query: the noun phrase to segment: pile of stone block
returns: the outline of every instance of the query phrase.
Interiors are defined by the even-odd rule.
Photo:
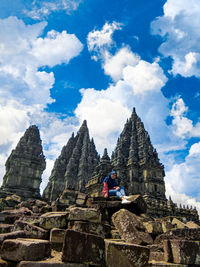
[[[40,267],[44,266],[55,267],[76,267],[103,266],[114,267],[173,266],[200,266],[200,228],[198,224],[194,222],[189,222],[185,223],[178,218],[172,217],[167,217],[156,219],[149,217],[144,213],[145,207],[141,196],[134,196],[131,203],[123,206],[116,200],[112,199],[107,201],[95,198],[91,201],[88,201],[88,207],[73,206],[65,208],[65,211],[50,211],[42,213],[47,203],[43,203],[41,200],[33,203],[33,206],[28,206],[31,201],[22,203],[18,205],[18,209],[11,210],[7,210],[0,212],[0,244],[1,248],[0,253],[0,266],[21,267]]]

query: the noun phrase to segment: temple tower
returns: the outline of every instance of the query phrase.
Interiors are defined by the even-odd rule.
[[[56,199],[66,189],[68,189],[82,192],[86,192],[85,186],[92,174],[99,161],[99,156],[96,150],[95,146],[94,141],[89,139],[89,133],[86,120],[85,120],[79,130],[76,136],[72,135],[67,144],[62,150],[61,154],[56,161],[50,177],[49,182],[44,192],[43,197],[51,201]]]
[[[118,140],[117,145],[112,156],[112,164],[114,168],[117,172],[120,179],[121,183],[129,194],[140,194],[144,196],[147,200],[154,198],[166,199],[165,195],[164,172],[164,166],[159,162],[158,155],[156,151],[153,147],[151,143],[149,135],[145,129],[143,124],[137,114],[134,107],[132,114],[130,118],[126,123],[122,132]]]
[[[6,167],[6,173],[3,178],[3,182],[1,190],[18,195],[25,199],[30,198],[40,198],[40,194],[39,189],[41,181],[41,177],[42,173],[46,166],[45,159],[43,154],[40,136],[37,126],[33,125],[28,128],[25,133],[23,137],[22,137],[14,150],[12,150],[11,154],[8,158],[5,165]]]

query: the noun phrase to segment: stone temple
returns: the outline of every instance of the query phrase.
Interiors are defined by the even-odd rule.
[[[163,165],[159,160],[158,155],[151,142],[149,135],[145,129],[141,120],[137,114],[134,108],[132,114],[125,124],[122,132],[119,137],[115,148],[110,159],[106,148],[102,157],[100,158],[96,150],[94,142],[89,136],[89,131],[85,120],[76,135],[72,134],[66,145],[63,148],[60,155],[56,160],[50,176],[48,184],[43,193],[43,199],[49,202],[59,199],[61,204],[65,205],[73,205],[77,200],[80,204],[88,197],[100,199],[102,195],[103,180],[111,170],[116,170],[119,178],[119,184],[125,188],[128,195],[141,195],[145,201],[147,206],[147,214],[153,217],[176,216],[194,220],[198,218],[197,210],[183,206],[178,207],[171,199],[167,199],[165,193],[165,185],[164,178],[165,174]],[[24,198],[40,198],[39,188],[41,181],[41,177],[42,173],[45,168],[45,161],[42,149],[38,128],[35,126],[31,126],[20,140],[15,150],[13,150],[6,163],[6,172],[0,192],[8,192],[12,194],[16,194]]]
[[[72,135],[68,142],[66,146],[63,147],[61,154],[56,161],[50,177],[49,182],[43,194],[43,198],[50,201],[54,200],[60,196],[63,192],[66,189],[83,192],[85,192],[85,186],[94,171],[95,168],[99,161],[99,156],[96,150],[93,139],[90,141],[89,133],[86,121],[84,121],[78,132],[76,136]]]
[[[127,194],[132,195],[139,194],[143,196],[147,204],[147,214],[154,217],[170,216],[175,216],[194,217],[198,216],[196,211],[189,207],[185,208],[179,207],[170,199],[168,200],[165,195],[165,185],[164,178],[165,174],[163,165],[159,160],[158,155],[151,143],[149,135],[145,129],[143,123],[136,113],[135,107],[131,116],[127,121],[121,134],[118,139],[116,147],[110,160],[105,150],[104,154],[87,185],[86,184],[87,191],[90,196],[97,197],[101,196],[102,186],[102,182],[105,176],[105,174],[112,170],[116,170],[119,178],[119,184],[124,187]]]
[[[41,177],[42,173],[46,166],[45,159],[43,154],[40,136],[38,128],[34,125],[29,127],[26,131],[24,135],[20,140],[16,147],[11,153],[6,162],[6,172],[3,178],[3,183],[0,191],[16,194],[20,196],[25,199],[32,198],[40,198],[40,194],[39,189],[41,181]]]

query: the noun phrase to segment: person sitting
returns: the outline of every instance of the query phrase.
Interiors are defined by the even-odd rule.
[[[103,183],[103,188],[102,193],[105,198],[108,198],[108,196],[116,196],[122,200],[122,204],[127,204],[132,202],[128,200],[129,197],[125,195],[125,192],[123,187],[119,187],[117,182],[116,179],[117,175],[116,171],[111,171],[108,176],[104,178]]]

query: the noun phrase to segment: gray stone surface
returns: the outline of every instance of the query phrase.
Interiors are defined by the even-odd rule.
[[[100,266],[104,266],[104,239],[95,235],[90,234],[86,233],[82,233],[75,231],[71,230],[67,230],[66,232],[64,244],[63,248],[62,261],[67,262],[88,263],[92,265],[100,264]]]
[[[45,158],[43,154],[42,148],[39,131],[37,127],[34,125],[28,128],[23,136],[18,143],[15,149],[11,153],[6,162],[6,173],[3,178],[3,182],[1,190],[13,193],[18,195],[26,199],[29,198],[39,198],[40,196],[39,189],[41,181],[41,177],[42,173],[45,168],[46,164],[45,162]]]
[[[3,242],[2,249],[2,255],[1,255],[3,259],[13,261],[19,262],[23,260],[29,261],[32,260],[42,260],[47,257],[50,257],[51,253],[51,249],[49,241],[36,239],[27,239],[19,238],[17,239],[12,239],[6,240]]]
[[[106,266],[109,267],[120,267],[124,266],[129,267],[139,267],[148,266],[149,254],[149,248],[142,246],[141,246],[134,244],[128,244],[124,242],[120,241],[105,239],[105,250]]]
[[[153,240],[150,234],[144,231],[147,231],[142,223],[135,214],[132,213],[127,210],[123,209],[122,209],[112,215],[112,220],[115,227],[119,232],[121,238],[126,242],[141,245],[153,244]]]
[[[14,225],[14,230],[16,231],[23,230],[30,238],[37,239],[48,239],[48,231],[44,230],[43,228],[39,227],[27,222],[21,220],[17,220]]]

